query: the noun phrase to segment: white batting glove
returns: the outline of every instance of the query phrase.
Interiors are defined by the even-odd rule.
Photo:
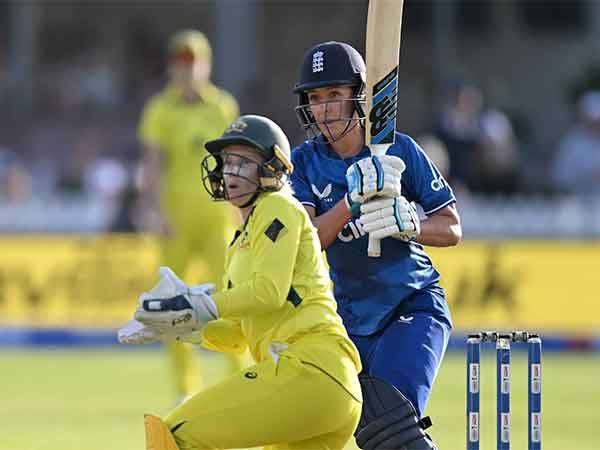
[[[361,204],[374,196],[395,197],[400,196],[401,188],[401,178],[402,174],[405,169],[405,165],[401,158],[390,155],[366,157],[351,165],[347,170],[346,177],[348,192],[346,201],[350,208],[355,203]]]
[[[122,344],[145,344],[152,343],[162,340],[158,333],[141,323],[135,320],[129,320],[118,332],[118,341]]]
[[[161,267],[159,271],[161,280],[150,292],[142,294],[139,299],[139,307],[135,314],[135,319],[150,329],[158,333],[161,340],[186,340],[192,334],[201,331],[207,322],[218,318],[217,308],[211,296],[215,290],[213,283],[188,287],[169,267]]]
[[[382,239],[388,237],[392,237],[406,242],[413,241],[417,238],[420,233],[420,221],[415,207],[402,196],[394,198],[389,198],[373,200],[368,202],[361,206],[361,214],[359,220],[365,232],[377,239]]]

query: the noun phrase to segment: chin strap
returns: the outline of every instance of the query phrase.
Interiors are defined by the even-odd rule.
[[[260,190],[256,190],[249,200],[245,203],[239,206],[239,208],[246,208],[252,205],[256,200],[257,199],[261,192]]]

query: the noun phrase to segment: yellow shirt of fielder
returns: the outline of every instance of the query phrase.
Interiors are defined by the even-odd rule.
[[[237,233],[228,250],[223,284],[226,288],[213,296],[222,319],[208,323],[203,332],[203,346],[213,350],[235,352],[244,350],[247,346],[257,362],[273,357],[273,353],[286,349],[305,362],[318,367],[335,379],[360,402],[361,397],[357,374],[362,370],[358,352],[348,336],[340,317],[336,312],[336,305],[330,286],[330,279],[322,257],[317,233],[304,207],[287,192],[275,192],[260,195],[246,223]]]
[[[187,103],[182,100],[180,90],[172,86],[168,86],[150,100],[143,110],[138,132],[141,143],[159,145],[162,152],[161,181],[161,204],[170,220],[178,224],[196,223],[204,223],[203,219],[209,218],[213,220],[231,214],[228,205],[214,203],[203,189],[200,168],[202,159],[207,155],[204,145],[206,141],[219,137],[223,131],[238,115],[238,105],[231,95],[211,84],[203,92],[202,99],[192,103]]]

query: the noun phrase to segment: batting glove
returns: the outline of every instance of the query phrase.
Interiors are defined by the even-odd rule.
[[[417,211],[413,204],[409,203],[405,197],[399,196],[400,197],[373,200],[368,202],[361,206],[361,214],[359,220],[365,232],[377,239],[382,239],[388,237],[392,237],[407,242],[415,240],[420,233],[420,222]]]
[[[188,287],[169,267],[161,267],[159,271],[161,280],[150,292],[142,294],[139,299],[139,307],[135,314],[135,319],[158,334],[161,340],[187,340],[191,335],[201,331],[207,322],[218,318],[218,313],[216,305],[211,296],[215,292],[214,284],[207,284]]]
[[[389,155],[373,156],[361,159],[353,164],[348,168],[346,173],[347,189],[347,202],[351,205],[355,203],[361,204],[374,196],[395,197],[399,196],[401,191],[401,178],[402,174],[405,169],[405,165],[401,158]]]

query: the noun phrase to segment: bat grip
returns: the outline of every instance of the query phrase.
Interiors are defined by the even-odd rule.
[[[371,257],[380,257],[381,255],[381,244],[380,240],[371,236],[369,236],[368,245],[368,256]]]
[[[369,236],[368,243],[368,248],[367,252],[369,257],[373,257],[377,258],[381,256],[381,244],[380,239],[373,238],[370,234]],[[381,156],[385,155],[387,151],[391,144],[377,144],[375,145],[370,145],[371,153],[377,156]]]

